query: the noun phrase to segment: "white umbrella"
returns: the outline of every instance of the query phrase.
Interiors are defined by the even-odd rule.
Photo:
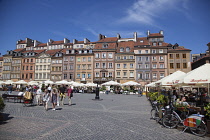
[[[89,87],[97,87],[97,84],[93,83],[87,83],[86,86]]]
[[[101,85],[109,86],[113,85],[116,86],[120,86],[121,84],[117,82],[113,81],[109,81],[104,83]]]
[[[27,82],[23,80],[19,80],[19,81],[13,83],[16,84],[27,84]]]
[[[153,82],[144,86],[149,87],[155,87],[155,85],[156,87],[155,82]]]
[[[5,82],[4,81],[0,81],[0,85],[4,84]]]
[[[142,85],[138,83],[133,81],[130,81],[125,83],[121,84],[124,86],[138,86]]]
[[[61,80],[63,81],[58,81],[54,83],[58,85],[67,84],[65,85],[69,84],[69,82],[65,80]]]
[[[28,82],[28,85],[38,85],[38,82],[36,81],[32,81]]]
[[[160,81],[159,82],[157,81],[156,83],[160,83],[160,85],[169,86],[169,85],[173,85],[174,83],[178,83],[186,74],[186,73],[181,71],[177,71],[175,72],[172,74],[171,74],[164,78]]]
[[[54,82],[49,80],[44,81],[45,84],[54,84]]]
[[[13,84],[15,82],[11,80],[8,80],[3,83],[8,84]]]

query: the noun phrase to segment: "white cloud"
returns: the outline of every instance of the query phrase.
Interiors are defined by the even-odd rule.
[[[157,20],[163,16],[167,11],[171,11],[173,10],[182,12],[187,10],[188,8],[188,0],[138,0],[130,7],[128,8],[126,12],[126,16],[119,20],[121,21],[118,22],[122,22],[126,23],[131,22],[146,24],[155,25]],[[184,10],[180,11],[180,8]]]

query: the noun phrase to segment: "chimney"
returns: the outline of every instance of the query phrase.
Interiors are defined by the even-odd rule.
[[[52,39],[49,39],[48,43],[49,42],[50,45],[53,41]]]
[[[70,42],[71,41],[66,38],[64,38],[64,44],[66,44]]]
[[[160,33],[162,36],[163,34],[163,30],[160,30],[159,34]]]
[[[73,39],[73,44],[77,43],[77,40],[75,39]]]
[[[150,35],[150,31],[148,29],[147,34],[148,37]]]
[[[99,34],[99,40],[106,38],[106,36],[101,34]]]
[[[91,41],[86,38],[84,38],[84,44],[88,43],[89,42]]]
[[[134,32],[134,41],[137,42],[137,32]]]
[[[120,39],[121,37],[119,33],[117,33],[117,38]]]

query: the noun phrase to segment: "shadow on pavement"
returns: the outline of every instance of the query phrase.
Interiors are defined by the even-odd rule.
[[[10,114],[2,113],[0,113],[0,125],[8,123],[7,121],[13,118],[15,117],[9,117]]]

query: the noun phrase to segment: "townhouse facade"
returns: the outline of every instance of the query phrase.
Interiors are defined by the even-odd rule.
[[[3,57],[0,57],[0,80],[2,80],[2,76],[3,66]]]
[[[138,37],[136,31],[132,38],[122,38],[118,33],[116,37],[107,37],[104,35],[99,34],[98,41],[92,42],[85,37],[83,41],[79,41],[75,39],[70,44],[70,40],[66,38],[60,41],[56,41],[49,39],[47,43],[43,43],[36,40],[29,39],[17,41],[16,50],[7,52],[7,54],[3,55],[2,78],[4,80],[12,79],[13,81],[22,80],[29,81],[34,80],[40,82],[47,80],[58,81],[63,80],[80,82],[81,83],[92,83],[92,82],[100,84],[112,80],[122,83],[129,81],[135,81],[143,85],[145,85],[151,82],[157,81],[166,76],[178,70],[186,72],[191,71],[190,58],[190,50],[180,46],[178,44],[172,45],[169,43],[164,42],[164,36],[163,31],[156,33],[151,33],[147,31],[147,37]]]

